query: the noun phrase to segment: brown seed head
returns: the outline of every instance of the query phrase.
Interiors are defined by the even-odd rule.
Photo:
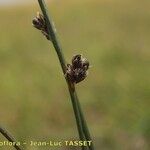
[[[82,55],[78,54],[80,55],[77,55],[73,56],[72,60],[72,64],[67,64],[67,68],[66,75],[71,82],[74,83],[78,83],[85,79],[87,76],[88,71],[87,73],[87,71],[89,67],[89,63],[87,59],[83,58]]]
[[[46,24],[45,17],[44,19],[43,15],[38,12],[37,11],[37,15],[32,21],[32,23],[35,28],[39,30],[41,30],[41,32],[42,32],[44,36],[46,36],[47,39],[50,40],[50,38],[48,34],[48,30]]]

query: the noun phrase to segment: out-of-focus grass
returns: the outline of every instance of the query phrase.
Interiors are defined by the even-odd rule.
[[[149,67],[150,63],[150,7],[149,2],[137,0],[129,1],[109,0],[105,1],[93,0],[85,0],[81,1],[54,1],[49,5],[59,36],[68,63],[74,54],[81,53],[90,60],[92,66],[88,78],[83,82],[77,86],[78,92],[91,132],[94,137],[97,149],[108,150],[144,150],[149,149],[150,127],[150,108],[150,71]],[[58,61],[52,45],[49,44],[42,35],[31,26],[31,20],[36,15],[36,11],[39,10],[38,5],[30,6],[26,7],[9,7],[0,9],[0,99],[0,122],[4,124],[17,138],[23,141],[33,139],[38,140],[47,138],[56,140],[77,137],[77,133],[70,100]]]

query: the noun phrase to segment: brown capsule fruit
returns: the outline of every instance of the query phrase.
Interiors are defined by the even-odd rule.
[[[80,55],[77,55],[73,56],[72,60],[72,64],[68,64],[67,67],[66,75],[68,79],[69,80],[73,83],[78,83],[84,80],[87,76],[89,65],[89,61],[86,59],[81,56],[83,55],[78,54]]]

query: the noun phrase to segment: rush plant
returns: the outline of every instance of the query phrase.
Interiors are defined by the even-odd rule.
[[[85,140],[90,141],[92,141],[88,127],[82,111],[78,97],[76,91],[76,87],[75,85],[85,79],[87,75],[87,71],[89,67],[89,62],[84,58],[80,54],[73,56],[71,64],[66,64],[66,61],[64,57],[62,49],[59,42],[56,34],[56,30],[54,26],[54,24],[51,18],[48,14],[47,8],[44,0],[38,0],[38,2],[42,12],[42,14],[41,14],[38,12],[36,17],[33,20],[33,26],[42,32],[46,39],[50,41],[53,45],[57,54],[61,67],[67,84],[71,99],[75,117],[79,135],[80,140],[85,141]],[[87,147],[82,146],[82,150],[91,149],[89,150],[94,150],[94,148],[93,143]]]

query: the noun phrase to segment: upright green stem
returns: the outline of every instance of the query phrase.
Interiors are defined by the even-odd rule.
[[[79,134],[80,140],[84,141],[85,140],[91,140],[90,134],[89,133],[88,128],[85,121],[80,105],[79,101],[78,100],[76,92],[75,87],[72,83],[67,80],[67,78],[66,77],[66,81],[68,85],[68,88],[70,95],[72,103],[75,116],[78,130]],[[65,76],[66,70],[66,62],[64,58],[64,57],[60,44],[56,35],[56,30],[52,21],[48,14],[44,0],[38,0],[39,4],[43,14],[46,21],[46,23],[48,31],[49,36],[52,42],[58,56],[59,60],[60,63],[64,74]],[[93,144],[92,146],[89,146],[89,148],[90,150],[94,150]],[[83,150],[87,148],[83,147],[82,147]]]
[[[45,19],[46,19],[46,23],[48,28],[48,33],[55,49],[59,59],[64,75],[66,71],[66,63],[61,47],[56,34],[56,29],[55,29],[53,21],[51,19],[48,14],[44,0],[38,0],[40,6]]]
[[[92,141],[92,140],[88,127],[85,119],[83,114],[79,100],[76,92],[75,93],[76,99],[78,107],[80,114],[81,120],[83,125],[83,129],[86,139],[86,140],[91,141]],[[94,150],[94,146],[93,141],[89,147],[90,150]]]
[[[15,142],[16,144],[16,141],[12,135],[4,128],[1,126],[0,127],[0,132],[7,140],[11,142]],[[22,150],[19,146],[15,144],[14,147],[16,150]]]

